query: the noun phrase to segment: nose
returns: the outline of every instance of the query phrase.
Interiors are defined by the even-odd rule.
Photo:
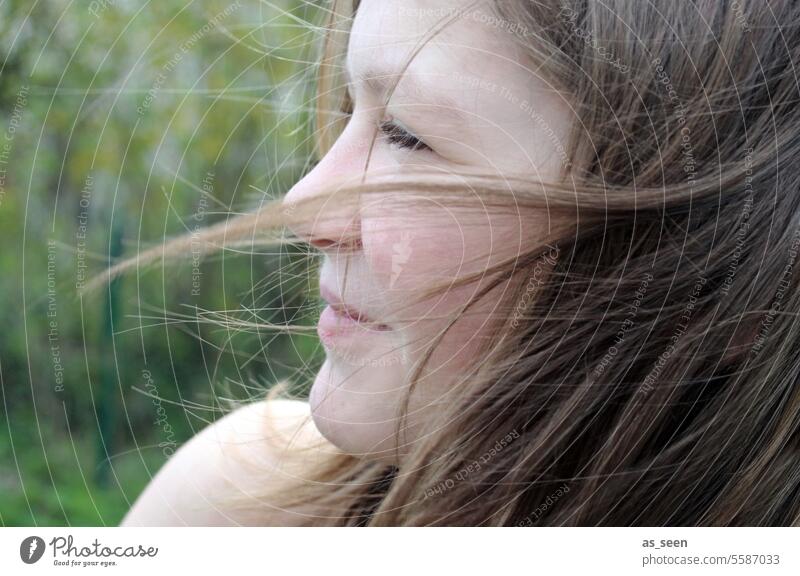
[[[358,135],[351,121],[333,146],[317,165],[286,194],[283,201],[283,211],[287,219],[287,224],[292,233],[302,241],[320,249],[353,250],[361,248],[361,227],[358,198],[348,187],[362,183],[369,145],[366,138]],[[303,201],[315,198],[316,202],[304,205]]]

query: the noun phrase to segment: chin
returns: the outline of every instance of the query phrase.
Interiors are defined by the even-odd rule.
[[[337,377],[337,371],[332,360],[327,358],[318,373],[309,394],[309,404],[313,421],[319,432],[332,444],[344,452],[359,457],[383,461],[389,464],[396,464],[395,442],[397,422],[396,411],[390,408],[369,392],[348,390]],[[370,370],[370,374],[358,374],[358,382],[354,382],[355,378],[351,376],[348,383],[351,387],[362,388],[358,383],[377,380],[381,377]],[[393,414],[389,417],[383,417],[378,413],[384,411]],[[388,404],[398,406],[397,402]],[[366,384],[363,388],[372,388]]]

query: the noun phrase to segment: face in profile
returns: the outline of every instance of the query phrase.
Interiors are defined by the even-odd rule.
[[[438,408],[456,398],[469,366],[486,352],[493,321],[504,313],[498,306],[509,286],[503,282],[466,311],[462,309],[492,278],[479,274],[545,240],[554,225],[547,211],[517,210],[482,206],[476,197],[465,207],[426,195],[423,189],[404,193],[372,193],[361,196],[356,209],[343,210],[331,192],[318,217],[293,231],[321,251],[320,294],[327,304],[317,328],[327,356],[312,386],[310,401],[315,424],[330,441],[347,452],[390,460],[408,451],[434,423]],[[430,3],[389,0],[362,1],[352,27],[346,61],[353,111],[346,128],[326,156],[286,195],[286,204],[316,194],[333,180],[344,184],[391,179],[412,168],[454,179],[473,170],[497,175],[518,174],[545,181],[557,179],[564,161],[556,152],[566,142],[570,109],[553,87],[533,71],[510,31],[485,9],[466,11],[471,2]],[[461,10],[461,15],[430,39],[428,34],[447,16]],[[416,386],[410,387],[412,375],[431,348],[432,352]],[[480,279],[457,286],[456,279],[477,273]],[[430,287],[444,287],[434,296],[419,298]],[[425,45],[408,61],[422,41]]]

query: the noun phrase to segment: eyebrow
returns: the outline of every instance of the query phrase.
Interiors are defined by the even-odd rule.
[[[467,119],[466,113],[462,111],[462,106],[451,98],[440,94],[434,95],[435,91],[421,81],[418,76],[411,74],[405,74],[397,80],[397,74],[390,74],[375,67],[368,67],[355,74],[355,81],[360,82],[372,93],[382,97],[384,104],[388,104],[386,97],[390,89],[397,90],[402,81],[404,87],[400,93],[411,93],[424,104],[431,107],[430,112],[442,116],[447,116],[458,122],[465,123]],[[349,87],[355,85],[348,66],[344,66],[345,81]],[[422,109],[412,106],[407,109],[410,114],[426,114]]]

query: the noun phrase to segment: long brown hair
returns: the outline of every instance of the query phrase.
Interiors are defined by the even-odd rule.
[[[499,205],[536,206],[568,213],[577,226],[495,270],[497,281],[515,281],[486,353],[468,371],[457,396],[442,409],[432,430],[396,467],[327,450],[302,479],[290,478],[269,501],[283,507],[313,503],[317,512],[308,524],[375,525],[787,525],[800,524],[800,275],[795,272],[800,239],[800,88],[795,67],[800,46],[800,4],[791,1],[719,0],[631,2],[627,0],[501,0],[483,4],[525,50],[530,65],[567,96],[575,115],[573,138],[565,148],[569,177],[543,186],[522,174],[502,179],[475,176],[474,190]],[[338,1],[332,4],[318,78],[318,152],[325,155],[345,121],[349,104],[340,74],[348,27],[358,3]],[[207,250],[277,228],[304,213],[275,206],[207,232]],[[553,246],[552,268],[523,307],[533,269]],[[414,188],[452,200],[457,184],[417,181]],[[134,260],[140,262],[186,250],[185,238]],[[352,187],[358,194],[399,188],[396,184]],[[111,270],[111,276],[133,265],[129,262]]]

